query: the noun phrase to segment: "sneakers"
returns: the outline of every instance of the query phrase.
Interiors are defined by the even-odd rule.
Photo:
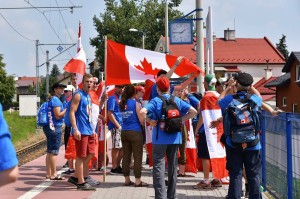
[[[211,187],[222,187],[222,182],[218,179],[214,179],[209,183],[211,183]]]
[[[69,176],[68,182],[72,184],[77,186],[78,180],[79,179],[72,176],[70,178]]]
[[[103,167],[96,169],[102,173],[104,173],[104,166],[101,166]],[[110,171],[106,166],[106,173],[109,173]]]
[[[110,173],[114,175],[117,174],[123,174],[122,169],[119,165],[118,167],[114,169],[112,168],[110,172]]]
[[[196,185],[192,188],[197,189],[210,189],[211,187],[211,183],[210,182],[206,182],[203,180],[201,181]]]
[[[68,169],[68,170],[61,173],[64,175],[69,175],[75,172],[75,170],[72,170]]]
[[[96,189],[96,188],[91,186],[89,183],[86,182],[82,184],[78,184],[77,186],[77,190],[81,190],[88,191],[92,190],[95,191]]]
[[[97,180],[92,178],[91,176],[86,177],[88,178],[84,178],[85,182],[86,182],[91,185],[98,186],[96,185],[100,185],[100,181]]]

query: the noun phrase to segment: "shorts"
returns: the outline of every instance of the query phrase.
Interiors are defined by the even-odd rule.
[[[206,159],[210,159],[208,148],[207,144],[206,137],[205,133],[199,133],[199,139],[197,147],[198,145],[198,158]]]
[[[81,135],[81,140],[76,140],[75,138],[76,155],[76,157],[83,158],[87,157],[87,155],[91,154],[95,154],[96,140],[95,136],[91,135]]]
[[[123,148],[122,147],[121,134],[121,130],[116,128],[114,128],[109,131],[111,131],[112,141],[112,148],[119,149]]]
[[[47,140],[47,153],[52,153],[50,154],[58,155],[62,140],[62,126],[60,125],[55,125],[55,130],[51,130],[49,125],[45,125],[44,127],[43,125],[43,130],[46,136]]]

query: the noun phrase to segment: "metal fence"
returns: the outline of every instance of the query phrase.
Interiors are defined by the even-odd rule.
[[[282,113],[277,117],[275,117],[265,112],[263,113],[262,128],[262,184],[264,188],[276,198],[292,199],[296,199],[300,198],[300,114]]]

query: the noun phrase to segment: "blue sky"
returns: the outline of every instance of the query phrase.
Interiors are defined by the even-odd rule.
[[[74,9],[72,14],[69,9],[65,9],[60,12],[55,9],[51,12],[45,9],[35,10],[37,9],[15,10],[6,10],[0,9],[0,41],[0,54],[3,54],[7,73],[22,76],[35,76],[36,55],[35,40],[39,40],[41,44],[76,43],[77,39],[78,25],[80,19],[82,22],[82,43],[88,58],[88,63],[94,59],[94,48],[89,45],[89,38],[94,38],[97,34],[94,28],[92,18],[94,15],[99,16],[99,13],[104,12],[105,8],[104,1],[100,0],[30,0],[29,2],[34,6],[38,7],[53,6],[59,5],[60,6],[83,6],[83,8]],[[206,17],[208,9],[208,5],[212,7],[213,15],[213,30],[217,37],[223,37],[224,30],[228,28],[236,30],[236,37],[241,38],[259,38],[268,37],[275,46],[283,34],[287,37],[287,44],[289,52],[294,51],[300,51],[300,28],[299,24],[300,18],[300,0],[253,0],[249,1],[233,0],[203,0],[203,16]],[[42,45],[39,48],[39,64],[45,63],[46,57],[45,50],[49,50],[49,57],[51,58],[55,56],[60,52],[56,49],[59,45]],[[74,47],[51,61],[49,65],[57,64],[61,70],[70,58],[76,54],[76,48]],[[28,0],[12,0],[8,1],[1,1],[0,8],[15,7],[29,7]],[[179,8],[185,15],[195,9],[195,0],[183,0]],[[40,68],[40,75],[46,75],[45,65]],[[11,25],[23,36],[21,36],[9,26]],[[3,15],[10,25],[2,18]]]

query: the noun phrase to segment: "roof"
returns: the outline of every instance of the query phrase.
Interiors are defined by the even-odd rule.
[[[283,75],[264,85],[264,87],[268,88],[269,87],[280,87],[288,85],[290,82],[290,73],[287,73]]]
[[[262,100],[264,101],[268,101],[275,97],[276,97],[275,93],[274,95],[262,95]]]
[[[258,90],[261,95],[275,95],[276,93],[276,87],[275,87],[271,89],[270,90],[270,86],[269,88],[263,86],[265,85],[272,81],[276,79],[278,77],[270,77],[267,81],[264,76],[263,78],[259,80],[255,85],[254,83],[254,87]]]
[[[234,40],[227,41],[222,38],[216,38],[216,41],[214,41],[214,63],[217,64],[266,64],[266,60],[269,60],[269,64],[285,64],[285,59],[282,55],[270,41],[267,37],[262,38],[237,38]],[[196,62],[196,52],[194,49],[194,45],[196,45],[196,40],[195,38],[193,44],[169,44],[171,54],[184,56],[193,62]],[[206,49],[206,37],[204,40],[204,49]],[[206,51],[205,54],[205,60],[206,58]],[[161,38],[164,39],[164,37]]]
[[[30,77],[22,76],[24,77],[19,77],[17,81],[22,80],[28,80],[33,81],[33,84],[36,85],[36,81],[39,79],[39,83],[40,81],[39,77],[38,79],[37,77]]]
[[[282,72],[290,72],[290,68],[293,62],[296,61],[299,63],[300,63],[300,52],[292,52],[289,57],[287,61],[282,70]]]
[[[32,80],[17,80],[16,82],[19,88],[20,87],[25,87],[30,86],[28,85],[34,86],[34,81]]]

